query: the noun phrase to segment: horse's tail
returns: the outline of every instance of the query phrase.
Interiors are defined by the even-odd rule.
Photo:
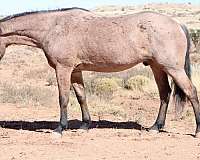
[[[179,86],[174,82],[174,90],[173,97],[175,104],[175,106],[176,116],[180,118],[184,108],[184,106],[187,100],[187,98],[185,94]],[[190,52],[191,41],[189,32],[186,26],[182,24],[181,23],[181,27],[183,30],[187,39],[187,49],[185,59],[185,64],[184,68],[186,73],[190,80],[191,78],[191,66],[189,54]]]

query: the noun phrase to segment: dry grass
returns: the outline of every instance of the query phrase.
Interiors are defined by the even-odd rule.
[[[125,113],[124,108],[113,103],[112,102],[112,97],[110,97],[110,101],[106,100],[108,99],[103,99],[98,97],[94,95],[88,98],[90,111],[92,114],[98,116],[100,120],[103,119],[104,116],[108,115],[112,115],[116,117],[126,117],[126,111]]]
[[[107,98],[111,96],[112,96],[113,92],[117,90],[119,88],[118,83],[114,80],[116,79],[109,78],[105,78],[101,77],[103,78],[97,78],[92,80],[91,83],[91,89],[90,87],[91,93],[89,94],[94,94],[98,95],[98,96],[103,98]]]
[[[25,71],[23,74],[24,79],[33,79],[38,80],[36,79],[44,80],[46,81],[46,85],[49,86],[56,86],[57,84],[56,75],[54,70],[49,68],[50,67],[43,67],[45,68],[40,67],[42,68],[33,69]]]
[[[200,92],[200,65],[198,64],[193,64],[192,67],[192,80],[197,89],[198,92]]]
[[[140,75],[136,75],[138,76],[131,77],[131,78],[127,80],[125,87],[125,88],[133,90],[138,90],[142,91],[146,85],[149,85],[147,84],[151,81],[150,80],[148,77]]]
[[[39,88],[41,87],[36,87],[28,85],[25,85],[21,86],[18,84],[6,82],[2,83],[0,83],[1,92],[0,101],[3,103],[9,103],[25,105],[31,105],[35,106],[36,105],[42,105],[47,106],[51,104],[53,100],[55,94],[54,93],[52,90],[52,89],[46,87]]]
[[[99,120],[101,120],[107,115],[112,115],[114,117],[126,117],[126,113],[123,108],[124,107],[119,106],[112,102],[112,97],[108,97],[110,98],[108,101],[108,98],[104,98],[94,95],[90,95],[87,97],[89,110],[91,115],[98,116],[99,118]],[[79,113],[81,112],[80,107],[75,96],[72,94],[70,95],[69,108],[69,113]]]

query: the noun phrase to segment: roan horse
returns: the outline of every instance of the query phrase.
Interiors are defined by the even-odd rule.
[[[188,98],[193,107],[196,119],[196,137],[200,131],[200,124],[199,103],[196,90],[188,76],[190,63],[188,54],[189,46],[189,37],[187,29],[168,17],[157,13],[149,12],[143,12],[129,15],[114,17],[102,17],[84,9],[75,8],[46,11],[28,12],[6,17],[0,21],[0,57],[2,58],[5,53],[6,47],[12,44],[23,44],[37,47],[43,50],[50,66],[54,68],[56,73],[59,92],[60,116],[60,121],[59,126],[54,130],[60,134],[68,126],[67,119],[67,108],[71,84],[73,87],[82,111],[82,117],[83,123],[82,128],[88,128],[91,122],[91,120],[87,105],[82,76],[82,71],[112,72],[116,72],[128,69],[139,63],[143,63],[150,66],[152,70],[159,90],[160,98],[160,108],[158,116],[154,124],[150,129],[158,131],[164,127],[169,99],[171,92],[168,80],[168,74],[174,80],[176,89],[174,94],[178,97],[183,97],[179,100],[184,100],[184,96]]]

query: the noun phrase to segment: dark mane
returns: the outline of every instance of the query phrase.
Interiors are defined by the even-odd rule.
[[[0,20],[0,22],[2,22],[15,18],[22,16],[33,14],[42,13],[56,12],[59,11],[61,12],[64,11],[77,9],[85,11],[88,11],[89,13],[89,10],[81,8],[75,7],[71,7],[73,8],[64,8],[51,10],[47,10],[33,11],[20,13],[8,16]]]

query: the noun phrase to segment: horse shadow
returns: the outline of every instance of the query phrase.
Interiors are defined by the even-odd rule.
[[[58,122],[54,121],[35,121],[31,122],[27,121],[0,121],[0,126],[3,128],[19,130],[27,130],[29,131],[44,132],[40,130],[46,129],[49,130],[53,130],[58,126]],[[99,120],[101,121],[92,121],[90,128],[99,128],[101,129],[106,128],[125,129],[132,129],[141,130],[145,128],[136,122],[129,121],[125,122],[115,122],[103,120]],[[76,119],[74,120],[69,120],[69,125],[68,129],[73,130],[79,129],[81,127],[82,121]]]

